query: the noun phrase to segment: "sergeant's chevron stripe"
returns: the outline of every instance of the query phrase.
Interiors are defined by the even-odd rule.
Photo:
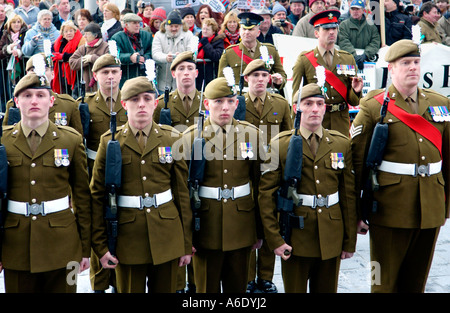
[[[353,138],[358,135],[362,133],[363,125],[360,125],[355,127],[355,126],[356,125],[352,124],[350,130],[350,137]]]

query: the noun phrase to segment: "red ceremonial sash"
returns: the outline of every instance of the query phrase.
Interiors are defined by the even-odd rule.
[[[407,112],[395,104],[395,99],[390,99],[388,106],[388,111],[409,127],[416,132],[420,134],[427,139],[439,150],[441,156],[442,158],[442,136],[439,130],[423,117],[417,114],[411,114]],[[384,98],[384,91],[374,97],[382,105]]]
[[[233,47],[232,48],[239,57],[248,65],[253,59],[250,57],[242,53],[242,50],[239,49],[239,45],[237,45]]]
[[[325,72],[326,80],[344,99],[346,103],[348,103],[347,98],[347,88],[345,84],[332,72],[329,70],[325,68]],[[320,65],[317,63],[317,59],[318,58],[314,57],[314,50],[313,50],[308,53],[304,54],[315,68]]]

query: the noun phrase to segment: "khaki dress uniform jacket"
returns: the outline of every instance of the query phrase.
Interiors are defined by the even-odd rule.
[[[170,110],[172,122],[171,126],[176,128],[177,130],[181,132],[185,131],[187,127],[192,126],[196,122],[199,115],[199,106],[201,97],[201,93],[197,90],[193,99],[192,104],[188,113],[187,114],[185,108],[184,110],[183,102],[177,90],[175,90],[169,94],[169,100],[167,106]],[[164,94],[158,97],[158,105],[154,112],[153,116],[153,120],[157,123],[159,123],[160,114],[161,110],[165,107],[164,98]]]
[[[99,89],[97,92],[86,95],[85,100],[89,107],[90,117],[89,135],[86,141],[86,148],[95,152],[96,152],[99,146],[100,138],[106,131],[110,129],[110,120],[111,116],[110,105],[106,103]],[[124,125],[128,121],[126,111],[121,104],[121,94],[120,91],[115,102],[114,110],[117,114],[117,127]],[[94,160],[88,156],[88,163],[89,169],[93,169]],[[81,98],[79,98],[77,103],[81,103]]]
[[[284,80],[281,85],[274,85],[274,87],[280,90],[283,89],[287,81],[287,75],[284,70],[280,57],[276,48],[274,45],[257,41],[253,57],[248,50],[242,43],[238,44],[240,50],[244,55],[253,59],[259,59],[261,56],[260,47],[263,45],[267,47],[269,55],[271,56],[274,63],[271,66],[270,70],[270,74],[278,73],[281,74]],[[244,71],[247,65],[241,58],[242,54],[238,55],[232,48],[237,45],[231,45],[225,49],[219,61],[218,77],[223,77],[223,69],[228,66],[232,68],[234,73],[235,81],[236,85],[239,86],[240,76]],[[248,86],[247,82],[244,81],[244,87]],[[242,72],[241,69],[241,62],[242,64]]]
[[[33,215],[27,216],[14,213],[8,213],[5,222],[5,230],[3,244],[3,266],[7,269],[22,271],[29,271],[33,273],[46,272],[66,267],[70,261],[81,261],[81,257],[89,257],[91,246],[91,222],[90,197],[88,175],[86,168],[86,155],[81,135],[70,127],[62,126],[57,126],[51,122],[37,150],[33,157],[19,121],[16,125],[5,127],[2,142],[6,148],[9,167],[8,192],[8,199],[20,202],[39,203],[71,196],[72,209],[41,215]],[[55,162],[55,149],[68,149],[70,165],[56,167]]]
[[[433,91],[419,88],[418,95],[418,114],[435,126],[442,133],[442,159],[437,148],[428,140],[414,131],[388,111],[384,120],[389,126],[389,135],[384,157],[386,161],[424,165],[442,160],[442,172],[427,177],[394,174],[387,172],[379,171],[377,176],[380,187],[379,191],[374,192],[374,197],[378,204],[378,211],[370,217],[370,223],[386,227],[403,228],[431,228],[441,226],[449,215],[449,206],[450,202],[448,181],[450,177],[449,157],[450,149],[450,126],[448,122],[434,122],[428,108],[439,105],[450,107],[450,100]],[[364,167],[366,156],[374,127],[380,119],[380,103],[372,97],[384,90],[374,90],[361,100],[360,110],[352,124],[352,146],[357,188],[358,195],[364,182],[365,171]],[[409,106],[392,84],[388,89],[391,99],[395,99],[395,105],[412,114]]]
[[[172,163],[161,163],[159,159],[158,147],[171,147],[175,140],[179,138],[180,133],[169,126],[158,126],[154,121],[143,153],[128,124],[118,128],[115,138],[120,144],[122,152],[122,184],[119,194],[123,196],[140,196],[145,197],[164,192],[171,189],[172,195],[172,200],[157,207],[146,207],[141,210],[137,208],[129,208],[119,207],[119,223],[117,243],[117,257],[120,263],[132,265],[151,263],[155,265],[161,264],[192,253],[192,212],[189,205],[189,192],[186,184],[188,172],[187,166],[184,160],[177,160],[175,155]],[[108,251],[107,240],[103,211],[105,167],[107,142],[112,138],[109,130],[101,137],[99,149],[93,170],[93,176],[91,182],[93,227],[92,238],[92,246],[99,259]]]
[[[353,57],[350,53],[342,50],[334,50],[332,67],[328,67],[319,52],[317,46],[313,51],[319,65],[321,65],[332,72],[344,83],[347,88],[347,96],[348,104],[352,106],[359,106],[360,95],[355,92],[352,87],[352,77],[356,75],[357,66]],[[305,55],[312,50],[302,52],[298,57],[293,68],[293,95],[298,90],[302,77],[304,86],[310,83],[317,83],[316,70]],[[350,120],[348,107],[339,111],[326,112],[322,125],[327,129],[336,130],[347,136],[349,135]],[[345,103],[344,99],[327,81],[324,86],[327,90],[325,101],[327,105],[327,110],[330,105],[336,105]],[[355,70],[354,75],[345,75],[344,73],[338,74],[337,65],[352,65]]]
[[[233,120],[232,126],[235,134],[233,138],[227,137],[225,147],[221,136],[216,136],[209,118],[205,120],[202,136],[206,139],[204,151],[210,154],[205,156],[207,160],[204,172],[204,180],[202,186],[229,188],[240,186],[250,183],[253,191],[255,187],[253,183],[260,173],[260,157],[266,154],[259,145],[261,139],[259,130],[249,122]],[[229,251],[251,246],[257,241],[257,216],[258,210],[256,201],[252,192],[249,195],[235,199],[223,199],[219,201],[215,199],[201,198],[200,219],[201,225],[197,240],[194,244],[197,249],[201,248],[215,250]],[[194,138],[198,133],[196,125],[187,129],[183,134],[183,155],[190,160],[190,151],[185,151],[184,147],[191,147]],[[240,143],[249,142],[253,139],[258,140],[252,143],[254,155],[254,159],[248,160],[241,157]],[[250,133],[253,137],[249,138]]]
[[[83,129],[82,127],[80,113],[78,107],[78,103],[70,96],[66,94],[59,94],[52,92],[52,94],[55,98],[54,105],[49,110],[49,120],[54,123],[59,124],[63,126],[69,126],[75,129],[81,134],[83,134]],[[7,125],[8,118],[9,114],[9,108],[13,107],[13,101],[12,99],[8,101],[5,114],[3,121],[3,125]],[[61,119],[57,119],[57,113],[66,113],[66,125],[61,124]]]
[[[296,256],[320,258],[324,260],[340,256],[341,251],[354,252],[356,244],[356,209],[351,148],[349,139],[336,131],[323,129],[323,136],[314,159],[307,142],[303,137],[303,165],[301,181],[296,190],[300,194],[313,195],[325,197],[339,191],[339,202],[329,207],[318,207],[314,209],[309,206],[300,205],[294,208],[294,214],[304,218],[304,229],[293,228],[291,238],[292,254]],[[270,145],[269,158],[279,157],[279,162],[273,167],[269,167],[261,176],[259,192],[259,203],[265,236],[271,251],[282,245],[284,241],[280,234],[276,210],[276,193],[283,179],[289,142],[294,130],[282,132],[279,136],[274,137]],[[343,153],[344,165],[342,169],[332,167],[331,153]]]
[[[266,144],[268,144],[272,137],[283,131],[289,130],[293,128],[293,123],[290,111],[290,107],[289,104],[285,98],[277,94],[271,93],[266,93],[266,97],[264,101],[263,110],[260,116],[255,107],[248,92],[244,95],[246,103],[246,121],[258,127],[261,131]],[[275,133],[272,133],[272,127],[276,125]]]

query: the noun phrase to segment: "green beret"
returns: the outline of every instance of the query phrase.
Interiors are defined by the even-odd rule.
[[[406,39],[402,39],[397,41],[391,45],[385,55],[385,61],[388,62],[392,62],[402,57],[420,57],[420,49],[418,45],[411,40]]]
[[[28,72],[34,69],[33,60],[36,55],[33,55],[31,58],[30,57],[26,63],[26,72]],[[51,62],[51,58],[46,58],[44,53],[40,53],[44,58],[46,66],[49,68],[53,67],[52,66]]]
[[[44,76],[40,77],[33,72],[31,72],[27,74],[19,81],[14,90],[14,97],[18,97],[19,94],[23,91],[27,89],[51,89],[50,84],[46,76]]]
[[[93,72],[96,72],[101,69],[107,67],[120,67],[121,65],[119,59],[110,54],[107,54],[100,56],[95,62],[92,69]]]
[[[266,67],[266,63],[261,59],[255,59],[248,64],[243,73],[244,76],[248,75],[255,71],[265,71],[269,72],[269,71]]]
[[[322,90],[319,85],[318,85],[315,83],[311,83],[304,86],[302,87],[301,92],[301,100],[312,97],[317,97],[324,98],[324,96]]]
[[[171,72],[172,71],[176,69],[176,66],[185,61],[190,62],[195,64],[194,55],[192,51],[185,51],[183,52],[178,54],[173,61],[170,67]]]
[[[135,22],[141,22],[142,20],[142,18],[136,14],[134,13],[129,13],[125,14],[122,20],[124,23]]]
[[[144,76],[139,76],[132,79],[130,79],[126,81],[121,89],[121,99],[123,100],[127,100],[144,92],[149,92],[154,93],[156,92],[153,86],[152,82],[151,82]]]
[[[235,96],[234,88],[233,87],[235,86],[229,86],[227,81],[225,77],[220,77],[213,80],[206,86],[204,94],[206,99],[216,99],[226,97]]]

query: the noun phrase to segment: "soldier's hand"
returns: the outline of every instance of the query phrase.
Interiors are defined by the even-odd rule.
[[[103,268],[109,269],[113,269],[117,266],[118,262],[118,259],[111,255],[109,251],[100,259],[100,263],[101,262]]]
[[[275,255],[281,256],[280,257],[284,260],[286,260],[290,258],[292,251],[292,247],[285,243],[284,244],[274,250]]]
[[[344,259],[350,258],[352,257],[354,253],[346,252],[347,251],[342,251],[341,253],[341,257],[339,258]]]
[[[187,255],[180,257],[179,262],[179,267],[180,267],[190,264],[192,256],[193,255]]]
[[[354,90],[354,91],[358,93],[362,91],[363,85],[363,81],[362,77],[358,77],[356,76],[352,78],[352,87]]]
[[[367,234],[368,229],[369,231],[369,226],[361,220],[360,220],[357,225],[357,233],[360,234],[364,235]]]
[[[83,272],[84,271],[90,267],[89,258],[82,258],[82,260],[80,264],[79,273]]]
[[[275,73],[271,75],[272,81],[273,83],[277,85],[281,85],[283,82],[283,77],[282,75],[278,73]]]
[[[262,247],[263,240],[261,239],[257,239],[257,241],[254,245],[253,243],[252,250],[259,249]]]

